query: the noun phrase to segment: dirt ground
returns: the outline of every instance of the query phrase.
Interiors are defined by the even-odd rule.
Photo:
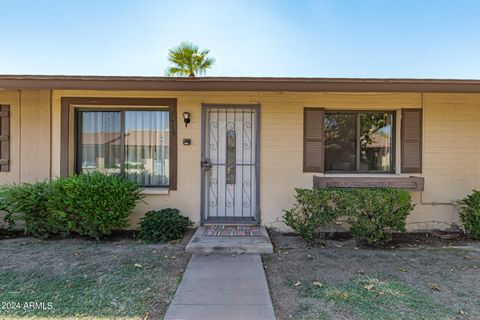
[[[274,254],[263,256],[264,263],[270,290],[276,314],[279,320],[288,319],[480,319],[480,243],[466,240],[445,240],[426,235],[396,239],[391,246],[381,249],[373,249],[360,246],[353,240],[326,240],[315,246],[308,246],[297,236],[272,232],[271,237],[275,250]]]
[[[190,255],[184,251],[186,240],[172,244],[145,244],[133,239],[121,239],[99,242],[78,238],[46,241],[25,237],[0,240],[0,315],[0,319],[57,319],[161,319],[164,314],[180,280]],[[24,307],[25,302],[51,303],[53,308],[49,309]]]

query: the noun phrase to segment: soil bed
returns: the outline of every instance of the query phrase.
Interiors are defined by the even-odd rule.
[[[262,256],[277,318],[281,319],[480,319],[480,293],[478,286],[480,275],[480,244],[459,236],[452,240],[445,240],[442,235],[410,234],[396,237],[393,242],[384,248],[367,248],[346,237],[341,237],[342,240],[322,240],[315,246],[309,246],[299,237],[291,234],[271,233],[271,239],[275,249],[274,254]]]

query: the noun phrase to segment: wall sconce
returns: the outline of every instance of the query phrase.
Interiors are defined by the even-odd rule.
[[[186,128],[190,122],[190,113],[188,112],[183,112],[183,117],[185,125]]]

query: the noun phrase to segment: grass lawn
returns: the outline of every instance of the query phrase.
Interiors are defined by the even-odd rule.
[[[0,239],[0,307],[0,319],[120,319],[161,319],[164,314],[180,280],[189,257],[182,244],[143,244],[133,240],[121,240],[102,242],[74,239],[44,241],[32,238]]]
[[[476,243],[461,243],[462,247],[455,247],[456,243],[436,241],[400,244],[393,249],[368,249],[357,247],[355,241],[325,241],[323,246],[307,247],[299,237],[283,234],[273,234],[271,238],[276,250],[272,256],[265,255],[263,259],[275,310],[278,319],[448,319],[480,319],[480,291],[478,286],[480,282],[480,245]]]

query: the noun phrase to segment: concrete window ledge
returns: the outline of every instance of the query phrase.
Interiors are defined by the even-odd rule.
[[[321,189],[324,188],[376,188],[385,187],[409,190],[412,191],[424,191],[424,178],[415,176],[406,177],[404,176],[379,176],[375,177],[358,175],[360,176],[348,176],[350,177],[342,176],[313,176],[313,187]]]
[[[168,195],[169,193],[169,189],[167,188],[144,188],[141,192],[142,195]]]

